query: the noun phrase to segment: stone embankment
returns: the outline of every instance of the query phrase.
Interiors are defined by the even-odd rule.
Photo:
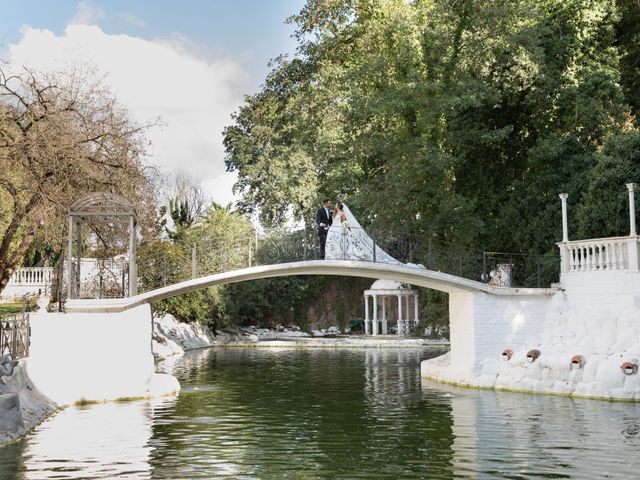
[[[12,375],[0,377],[0,445],[17,439],[26,433],[52,413],[58,409],[57,405],[39,392],[29,377],[27,372],[25,360],[20,360],[13,370]]]

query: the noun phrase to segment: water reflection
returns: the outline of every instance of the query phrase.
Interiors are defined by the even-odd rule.
[[[26,480],[34,480],[55,478],[60,479],[96,479],[108,478],[151,479],[150,459],[151,449],[149,442],[152,433],[153,409],[164,402],[139,401],[124,403],[111,403],[68,408],[60,412],[32,432],[27,438],[12,448],[21,450],[21,463],[13,473],[13,477]],[[7,475],[1,478],[12,478]]]
[[[640,404],[616,403],[551,396],[457,389],[450,387],[445,390],[452,395],[451,402],[452,429],[454,437],[452,467],[456,474],[466,476],[482,473],[503,478],[636,478],[640,463],[636,453],[640,448]],[[425,394],[432,396],[434,392],[445,392],[441,385],[424,382]]]
[[[420,381],[419,360],[436,353],[410,349],[350,350],[317,350],[236,348],[198,351],[161,367],[178,375],[184,389],[178,398],[163,401],[94,405],[64,410],[37,429],[23,441],[0,449],[0,480],[104,478],[149,479],[157,480],[235,478],[250,479],[313,478],[408,479],[433,478],[635,478],[640,465],[640,405],[462,389]]]

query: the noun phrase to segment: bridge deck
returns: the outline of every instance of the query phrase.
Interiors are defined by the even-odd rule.
[[[126,298],[111,299],[71,300],[66,304],[66,312],[120,312],[147,303],[153,302],[203,288],[230,283],[245,282],[250,280],[297,275],[333,275],[393,280],[420,287],[429,288],[447,293],[466,292],[483,292],[493,295],[509,295],[528,296],[551,295],[557,291],[553,288],[512,288],[498,287],[460,277],[415,266],[341,260],[312,260],[308,261],[256,266],[192,279]]]
[[[377,279],[387,279],[448,293],[465,292],[484,292],[488,294],[503,296],[539,296],[551,295],[557,291],[553,288],[512,288],[498,287],[440,272],[429,270],[421,267],[405,265],[394,265],[381,263],[335,260],[313,260],[271,265],[257,266],[196,278],[126,298],[116,299],[96,299],[84,300],[74,299],[67,302],[66,312],[120,312],[146,303],[150,303],[210,286],[276,277],[302,275],[323,275],[348,276]]]

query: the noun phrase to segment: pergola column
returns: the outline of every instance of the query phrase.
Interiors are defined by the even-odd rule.
[[[76,240],[75,238],[76,246],[75,244],[77,261],[75,265],[74,288],[74,292],[78,299],[81,295],[81,278],[82,256],[82,221],[76,218],[75,223],[75,230]]]
[[[129,256],[129,296],[133,296],[137,294],[137,282],[136,247],[137,243],[136,226],[135,218],[132,215],[129,219],[129,229],[130,233],[129,238],[129,248],[128,252]]]
[[[374,294],[372,297],[373,299],[373,310],[372,329],[372,333],[374,336],[379,334],[378,333],[379,326],[378,322],[377,301],[377,295]]]
[[[370,334],[369,323],[370,320],[369,315],[369,295],[365,295],[364,297],[365,301],[365,322],[364,320],[365,326],[365,334],[368,335]]]
[[[69,216],[68,219],[68,241],[67,264],[67,298],[73,298],[73,257],[73,229],[74,221],[73,217]]]
[[[382,302],[382,333],[383,335],[387,335],[388,328],[387,327],[386,306],[386,296],[381,296]]]
[[[398,301],[398,335],[403,335],[404,333],[403,323],[402,310],[402,295],[398,295],[397,297]]]

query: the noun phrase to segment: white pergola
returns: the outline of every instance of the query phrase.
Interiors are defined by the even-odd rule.
[[[387,303],[389,299],[397,301],[397,331],[398,335],[405,335],[411,331],[417,325],[419,316],[418,299],[418,291],[408,286],[395,281],[387,280],[378,280],[372,284],[371,288],[364,291],[365,309],[365,334],[379,335],[378,334],[386,335],[388,330]],[[410,313],[410,304],[412,298],[413,300],[413,314]],[[372,300],[372,310],[369,309],[370,299]]]
[[[120,224],[128,226],[128,246],[127,250],[128,266],[128,292],[125,293],[123,284],[123,296],[133,296],[137,294],[137,268],[136,255],[137,237],[136,232],[137,216],[134,204],[128,200],[118,195],[106,192],[94,192],[80,198],[70,205],[68,212],[67,276],[68,282],[67,299],[78,298],[80,292],[81,276],[80,272],[82,261],[82,246],[83,242],[82,229],[82,224]]]

